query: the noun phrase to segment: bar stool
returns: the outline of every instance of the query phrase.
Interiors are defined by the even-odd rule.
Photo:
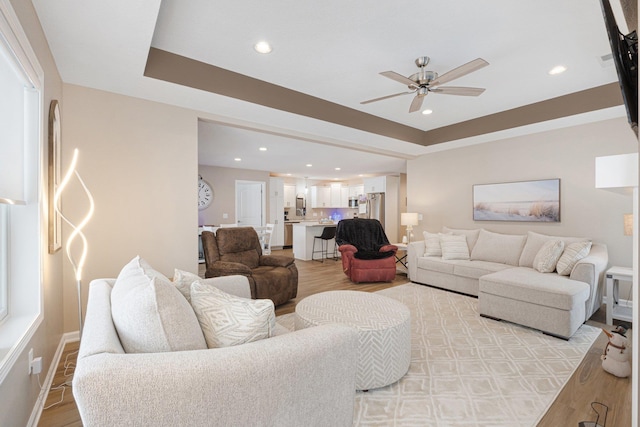
[[[312,251],[312,260],[324,262],[324,259],[329,259],[338,260],[335,241],[334,240],[333,256],[328,258],[328,241],[335,238],[336,230],[336,226],[330,227],[324,227],[321,236],[314,236]],[[319,251],[315,250],[315,245],[317,239],[321,239],[321,247]],[[322,255],[320,259],[315,259],[314,254],[320,252]]]

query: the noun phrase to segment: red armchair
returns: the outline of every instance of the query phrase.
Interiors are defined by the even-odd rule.
[[[396,273],[396,258],[397,246],[390,245],[380,221],[373,219],[357,219],[341,220],[338,224],[336,232],[336,239],[342,259],[343,270],[353,283],[370,282],[389,282],[394,280]]]

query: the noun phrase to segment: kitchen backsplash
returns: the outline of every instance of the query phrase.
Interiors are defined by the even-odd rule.
[[[330,218],[336,221],[343,219],[353,218],[358,216],[358,208],[306,208],[306,216],[296,216],[295,208],[289,209],[284,208],[284,212],[289,214],[285,216],[288,221],[309,220],[318,220],[325,218]]]

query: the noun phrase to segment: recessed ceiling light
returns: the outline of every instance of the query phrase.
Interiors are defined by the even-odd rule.
[[[306,167],[312,167],[312,164],[306,164]]]
[[[340,171],[342,169],[340,167],[336,167],[335,169],[336,171]]]
[[[291,173],[287,173],[286,176],[291,176],[292,174]]]
[[[566,67],[561,65],[558,65],[551,69],[548,73],[551,75],[555,75],[560,74],[566,71]]]
[[[270,53],[272,51],[272,47],[271,46],[268,42],[264,41],[260,41],[254,45],[254,49],[259,53],[266,54]]]
[[[267,151],[267,148],[265,147],[260,147],[259,150],[262,151]]]
[[[234,158],[234,161],[239,162],[241,161],[241,158]]]
[[[424,115],[428,115],[433,113],[433,111],[429,109],[426,109],[422,111],[423,116]]]

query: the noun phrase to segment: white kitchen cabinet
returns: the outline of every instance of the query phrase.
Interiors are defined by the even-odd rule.
[[[349,188],[341,183],[332,183],[329,185],[311,186],[311,208],[348,208]]]
[[[364,194],[365,194],[364,188],[364,184],[360,185],[353,185],[348,187],[349,193],[349,197],[358,197]]]
[[[284,187],[284,208],[295,208],[296,206],[296,187],[295,185],[291,185],[285,184]]]
[[[329,207],[338,208],[343,207],[347,207],[348,199],[347,197],[343,202],[342,193],[342,188],[343,188],[341,183],[332,183],[330,189],[330,203]],[[348,192],[348,188],[347,191]]]
[[[386,176],[380,176],[378,177],[368,178],[364,179],[364,189],[365,193],[375,193],[386,192]]]
[[[349,194],[349,187],[347,186],[341,186],[340,191],[340,203],[339,207],[344,208],[348,208]]]
[[[331,201],[331,187],[327,186],[311,186],[311,208],[317,208],[330,207]]]

